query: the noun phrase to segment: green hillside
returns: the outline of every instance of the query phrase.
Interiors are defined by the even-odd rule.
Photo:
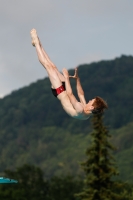
[[[117,149],[116,153],[115,151],[115,156],[120,173],[120,177],[124,180],[129,181],[129,180],[133,182],[133,155],[133,122],[132,122],[123,127],[116,130],[113,130],[109,132],[112,133],[112,141],[115,146]]]
[[[90,120],[82,121],[70,118],[63,110],[58,100],[51,94],[49,78],[37,81],[37,82],[13,92],[2,99],[0,99],[0,142],[0,170],[1,174],[6,168],[12,169],[25,163],[34,164],[40,166],[48,177],[56,174],[57,175],[64,173],[81,174],[81,170],[79,164],[84,158],[85,154],[84,153],[89,143],[89,134],[91,130]],[[112,140],[117,146],[121,143],[119,150],[116,152],[116,156],[123,179],[130,179],[132,164],[133,161],[131,156],[132,148],[132,140],[133,104],[133,56],[122,56],[110,61],[103,61],[90,64],[86,64],[79,66],[79,75],[86,95],[86,99],[88,100],[96,96],[101,96],[108,102],[109,108],[105,114],[105,123],[110,129],[113,136]],[[75,92],[75,83],[72,79],[72,85]],[[74,70],[69,70],[70,74],[73,74]],[[125,163],[126,156],[128,159]]]

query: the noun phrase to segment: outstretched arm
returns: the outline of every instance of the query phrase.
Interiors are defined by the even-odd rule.
[[[83,103],[85,106],[86,102],[83,89],[82,88],[79,76],[78,75],[78,70],[79,69],[75,68],[75,72],[74,76],[68,76],[71,78],[75,78],[76,80],[77,93],[81,103]]]
[[[71,103],[76,111],[78,113],[82,113],[83,111],[83,104],[79,102],[78,102],[73,93],[72,90],[70,83],[68,71],[65,69],[63,69],[63,74],[65,78],[66,91]]]

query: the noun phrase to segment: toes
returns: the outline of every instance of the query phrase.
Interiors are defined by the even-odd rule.
[[[31,31],[32,32],[36,32],[36,29],[33,28]]]

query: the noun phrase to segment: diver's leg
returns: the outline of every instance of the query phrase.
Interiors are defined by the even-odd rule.
[[[32,29],[31,32],[32,43],[34,47],[35,46],[36,47],[36,51],[37,51],[38,58],[40,62],[46,70],[48,74],[50,81],[53,87],[53,88],[57,88],[61,86],[62,84],[62,80],[60,80],[60,77],[59,77],[55,66],[48,57],[46,53],[43,52],[41,47],[40,44],[37,34],[35,29]]]
[[[41,49],[44,56],[47,60],[49,62],[50,62],[53,67],[56,71],[61,81],[61,82],[65,82],[65,79],[62,73],[61,72],[60,73],[58,69],[52,62],[45,51],[41,43],[39,38],[38,38]]]

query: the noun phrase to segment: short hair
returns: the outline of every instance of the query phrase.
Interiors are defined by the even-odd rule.
[[[108,107],[107,103],[100,97],[98,95],[96,98],[95,96],[95,100],[93,104],[94,108],[92,111],[93,114],[102,114],[105,108],[106,110]]]

